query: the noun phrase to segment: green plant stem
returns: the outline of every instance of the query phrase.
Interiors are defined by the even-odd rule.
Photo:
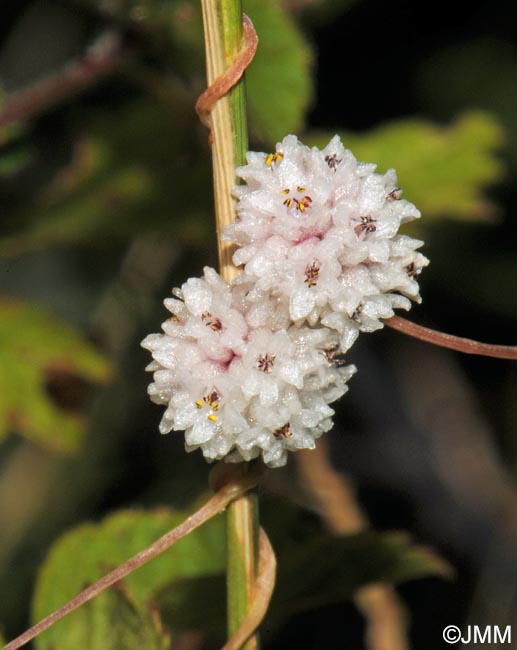
[[[222,511],[231,502],[238,499],[241,494],[246,493],[250,485],[254,485],[258,474],[252,471],[244,472],[237,476],[234,469],[228,473],[228,479],[216,492],[209,501],[179,525],[166,533],[153,543],[85,589],[62,607],[49,615],[27,630],[11,642],[4,646],[3,650],[17,650],[67,615],[86,603],[142,566],[166,550],[173,544]]]
[[[244,78],[230,91],[229,96],[233,121],[235,160],[236,166],[246,164],[246,154],[248,150],[248,139],[246,105]],[[221,0],[220,4],[222,13],[223,37],[227,63],[231,62],[234,56],[240,49],[242,37],[242,0]]]
[[[229,636],[233,635],[240,625],[249,607],[251,590],[255,580],[258,542],[258,497],[255,489],[231,502],[227,510],[227,626]],[[253,635],[242,648],[246,650],[255,650],[258,646],[258,635]]]
[[[235,219],[235,204],[231,192],[236,182],[235,167],[244,164],[248,143],[244,87],[242,79],[226,96],[219,99],[210,114],[215,207],[221,275],[228,281],[232,280],[237,271],[231,260],[233,249],[229,244],[221,241],[221,230]],[[258,548],[258,503],[256,493],[250,492],[232,502],[227,511],[228,568],[227,573],[228,632],[231,636],[238,628],[248,608],[255,578]],[[202,0],[207,66],[207,79],[209,85],[228,68],[241,46],[242,30],[242,6],[240,0]],[[246,650],[254,650],[259,646],[256,634],[242,647]]]

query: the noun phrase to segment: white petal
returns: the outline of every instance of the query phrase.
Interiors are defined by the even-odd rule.
[[[187,430],[185,436],[186,442],[190,445],[198,445],[206,442],[211,439],[215,432],[215,425],[205,417],[200,416],[193,425],[193,427]]]
[[[306,317],[314,307],[316,302],[316,296],[308,290],[302,290],[296,291],[292,296],[290,300],[290,312],[291,318],[295,321]]]

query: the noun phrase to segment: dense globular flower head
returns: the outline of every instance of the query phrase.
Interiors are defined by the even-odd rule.
[[[230,286],[213,269],[205,268],[203,278],[191,278],[164,303],[171,315],[162,325],[162,333],[149,335],[142,344],[154,357],[147,369],[155,374],[148,391],[153,401],[166,407],[159,427],[162,433],[185,430],[186,450],[201,449],[207,460],[248,461],[259,456],[272,468],[285,464],[288,451],[314,448],[315,439],[332,427],[333,410],[329,405],[346,393],[348,381],[356,367],[344,364],[344,356],[361,332],[371,332],[383,326],[383,320],[392,316],[395,308],[410,309],[411,300],[420,301],[417,277],[428,261],[418,250],[423,243],[399,232],[400,225],[419,217],[418,209],[402,198],[394,170],[378,175],[375,165],[358,162],[336,135],[323,150],[306,147],[293,135],[286,137],[271,154],[248,153],[247,165],[236,170],[245,183],[236,188],[237,220],[226,229],[225,238],[238,245],[233,262],[243,269]]]
[[[190,279],[164,303],[172,316],[162,324],[163,333],[149,335],[141,344],[152,353],[153,360],[147,368],[155,374],[148,390],[152,401],[166,406],[159,431],[184,430],[187,450],[201,448],[207,459],[248,460],[260,456],[272,467],[285,464],[288,450],[314,447],[314,439],[332,426],[330,403],[346,392],[346,383],[356,369],[352,366],[345,366],[333,356],[338,348],[337,335],[328,328],[302,328],[290,323],[287,311],[266,293],[250,302],[246,299],[250,288],[240,283],[230,287],[213,269],[205,268],[204,277]]]
[[[374,164],[359,163],[336,135],[323,150],[307,147],[290,134],[278,145],[274,154],[249,153],[247,165],[238,169],[237,173],[246,182],[235,189],[238,219],[226,229],[225,238],[239,246],[234,256],[235,264],[244,268],[240,282],[252,283],[258,293],[266,291],[285,300],[293,322],[324,323],[340,332],[342,348],[348,349],[360,331],[372,331],[383,326],[381,319],[392,317],[394,308],[410,309],[410,299],[419,300],[418,285],[415,278],[428,262],[416,249],[423,243],[398,233],[401,224],[418,218],[420,214],[412,204],[402,199],[394,169],[379,175]]]

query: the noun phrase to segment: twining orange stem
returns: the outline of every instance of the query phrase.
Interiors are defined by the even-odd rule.
[[[408,335],[423,341],[439,346],[451,349],[468,354],[478,355],[511,360],[517,360],[517,346],[497,345],[484,343],[440,332],[430,328],[419,325],[399,316],[394,316],[383,321],[385,324],[394,329]]]
[[[214,197],[220,272],[224,280],[230,283],[239,271],[233,264],[234,244],[223,240],[222,234],[226,226],[235,220],[235,201],[232,193],[237,181],[235,168],[245,163],[247,144],[246,113],[242,76],[257,50],[258,38],[249,17],[242,15],[241,0],[201,0],[204,27],[208,86],[196,103],[196,109],[201,121],[210,129],[209,141],[212,151],[214,186]],[[249,617],[254,615],[252,611],[256,606],[253,596],[257,578],[258,544],[258,499],[256,494],[247,494],[236,500],[229,506],[227,516],[227,612],[230,643],[235,643],[235,634],[241,650],[254,650],[258,649],[258,638],[253,632],[260,621]]]
[[[239,81],[252,60],[256,52],[258,44],[258,37],[251,20],[246,14],[243,14],[243,20],[242,47],[231,65],[224,73],[217,77],[214,81],[199,97],[196,103],[195,108],[201,122],[210,129],[210,113],[216,102],[227,94]]]
[[[263,528],[260,528],[259,537],[259,547],[257,573],[253,587],[248,610],[238,629],[226,643],[222,650],[239,650],[257,630],[267,611],[274,590],[276,575],[276,557],[268,537]]]
[[[256,484],[257,477],[264,469],[259,467],[252,471],[222,486],[209,501],[184,522],[93,584],[88,587],[67,603],[4,646],[4,650],[17,650],[57,622],[167,549],[177,541],[226,508],[231,502],[236,501]],[[276,563],[275,556],[264,530],[260,534],[259,564],[260,570],[255,582],[249,611],[240,626],[224,648],[231,650],[240,647],[254,632],[265,614],[274,586]],[[238,83],[255,54],[258,43],[258,38],[252,23],[247,16],[243,14],[243,46],[230,67],[214,81],[198,99],[196,103],[196,110],[203,124],[210,128],[210,113],[216,102]],[[2,117],[7,121],[11,118],[11,111]],[[38,97],[38,105],[45,102]]]
[[[258,472],[254,471],[242,475],[236,480],[232,481],[221,487],[207,503],[181,524],[161,537],[155,542],[88,587],[63,606],[46,617],[12,641],[5,645],[3,650],[16,650],[24,645],[67,615],[95,597],[103,591],[116,583],[166,550],[173,544],[211,518],[223,511],[231,501],[241,496],[255,485],[258,477]]]

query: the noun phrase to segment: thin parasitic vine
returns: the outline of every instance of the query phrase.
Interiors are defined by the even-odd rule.
[[[445,333],[426,327],[419,325],[399,316],[394,316],[385,320],[384,323],[393,329],[418,339],[438,346],[448,348],[463,353],[512,360],[517,360],[517,347],[513,346],[492,344],[485,343]]]
[[[66,616],[127,576],[166,550],[171,546],[210,519],[221,512],[233,501],[255,486],[258,479],[263,470],[261,466],[255,464],[254,471],[243,474],[236,468],[233,473],[238,476],[223,485],[208,502],[181,524],[165,534],[152,544],[85,589],[63,606],[46,617],[4,646],[4,650],[17,650]],[[226,470],[226,479],[231,478],[232,474],[231,470]]]
[[[253,59],[257,49],[258,43],[258,37],[252,22],[246,14],[243,14],[243,32],[242,36],[243,42],[241,49],[231,66],[211,84],[198,98],[195,105],[195,109],[202,123],[211,130],[210,118],[210,114],[217,101],[226,95],[239,81],[247,68]]]

